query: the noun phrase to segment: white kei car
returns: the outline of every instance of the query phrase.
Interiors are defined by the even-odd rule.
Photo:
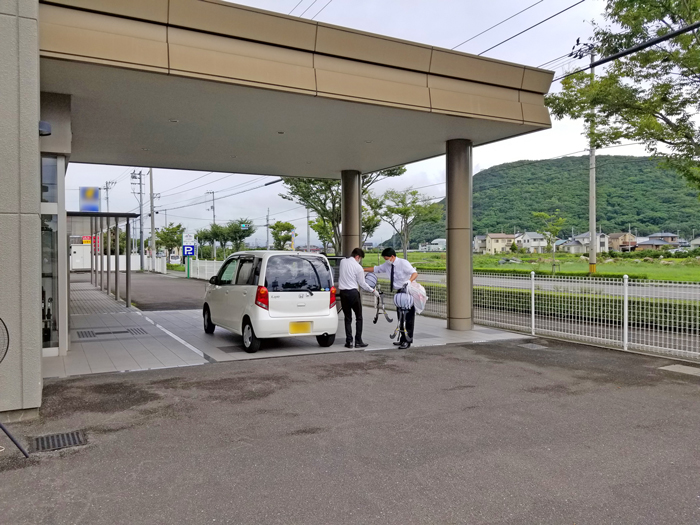
[[[284,251],[245,251],[233,254],[224,261],[217,275],[211,278],[206,289],[203,306],[204,331],[209,334],[213,333],[217,325],[242,336],[245,352],[255,353],[260,347],[261,339],[315,335],[320,346],[329,348],[334,342],[338,324],[336,304],[336,295],[331,268],[325,255]]]

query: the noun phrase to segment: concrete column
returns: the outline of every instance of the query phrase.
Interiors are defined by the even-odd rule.
[[[129,218],[127,218],[126,225],[126,247],[125,251],[127,256],[126,259],[126,272],[125,299],[126,307],[130,309],[131,303],[131,234],[131,230],[130,226],[131,222]]]
[[[106,288],[107,296],[109,296],[111,292],[110,282],[111,264],[111,254],[112,250],[111,245],[111,222],[110,217],[106,217],[106,247],[107,251],[106,266]]]
[[[90,233],[91,237],[90,254],[90,265],[91,279],[91,283],[94,284],[94,230],[95,232],[94,223],[94,218],[90,216]]]
[[[120,296],[119,285],[119,278],[120,262],[119,264],[120,253],[119,236],[120,238],[119,227],[119,219],[117,216],[115,219],[115,274],[114,279],[115,287],[114,296],[116,301],[119,301]]]
[[[100,216],[99,221],[99,241],[98,245],[99,249],[98,251],[99,263],[100,274],[99,278],[100,286],[100,290],[103,291],[105,282],[104,277],[104,226],[104,218]]]
[[[349,256],[353,249],[357,247],[361,247],[362,232],[361,227],[361,172],[354,170],[345,170],[341,172],[341,217],[342,239],[342,255]]]
[[[40,118],[39,103],[38,0],[0,0],[0,228],[3,236],[3,248],[0,253],[0,317],[8,329],[9,343],[7,354],[0,364],[0,421],[15,420],[35,415],[41,403],[42,377],[41,367],[42,351],[41,326],[41,280],[40,165],[38,123]]]
[[[473,304],[472,249],[472,141],[461,139],[447,140],[446,171],[447,239],[447,328],[453,330],[471,330],[473,326],[472,316]]]

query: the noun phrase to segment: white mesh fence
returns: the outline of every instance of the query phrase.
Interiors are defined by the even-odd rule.
[[[212,277],[217,274],[219,269],[224,261],[191,260],[190,261],[190,278],[208,280]]]

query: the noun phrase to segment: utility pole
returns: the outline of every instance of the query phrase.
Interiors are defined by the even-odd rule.
[[[116,185],[116,181],[107,181],[104,188],[105,192],[106,202],[106,211],[109,212],[109,190]]]
[[[597,253],[597,247],[598,241],[596,231],[596,152],[593,134],[595,130],[594,113],[593,109],[590,114],[589,131],[590,136],[589,145],[589,168],[590,172],[589,189],[589,227],[590,239],[589,262],[589,273],[596,273]],[[594,65],[595,59],[595,54],[592,48],[590,50],[591,72],[591,83],[595,78],[595,69]]]
[[[155,239],[155,220],[154,201],[157,197],[154,193],[153,169],[151,167],[149,170],[150,188],[150,211],[151,233],[150,239],[151,263],[151,271],[155,273],[156,242]]]
[[[140,267],[142,271],[145,267],[144,241],[143,218],[143,174],[140,170],[137,176],[134,170],[131,175],[131,178],[135,180],[138,179],[139,191],[139,212],[140,216],[139,220],[140,238],[139,244],[140,246]]]
[[[311,253],[310,244],[310,212],[308,208],[307,209],[307,252]]]
[[[213,212],[213,224],[216,225],[215,203],[215,192],[213,191],[207,191],[206,194],[211,194],[212,196],[212,204],[211,208],[208,209]],[[215,261],[216,259],[216,239],[212,240],[213,252],[213,257]]]
[[[265,249],[268,250],[269,250],[269,230],[270,224],[269,211],[269,207],[267,210],[266,227],[267,231],[266,240],[266,245]]]

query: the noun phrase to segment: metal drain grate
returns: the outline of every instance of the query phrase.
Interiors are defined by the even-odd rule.
[[[80,330],[76,332],[79,339],[91,338],[95,338],[96,336],[94,332],[95,331],[85,330]]]
[[[148,334],[146,330],[142,328],[129,328],[128,331],[130,334],[135,335],[146,335]]]
[[[63,433],[43,436],[35,437],[33,441],[33,451],[38,452],[49,451],[78,446],[87,444],[87,441],[85,435],[82,431],[72,431],[74,432]]]

